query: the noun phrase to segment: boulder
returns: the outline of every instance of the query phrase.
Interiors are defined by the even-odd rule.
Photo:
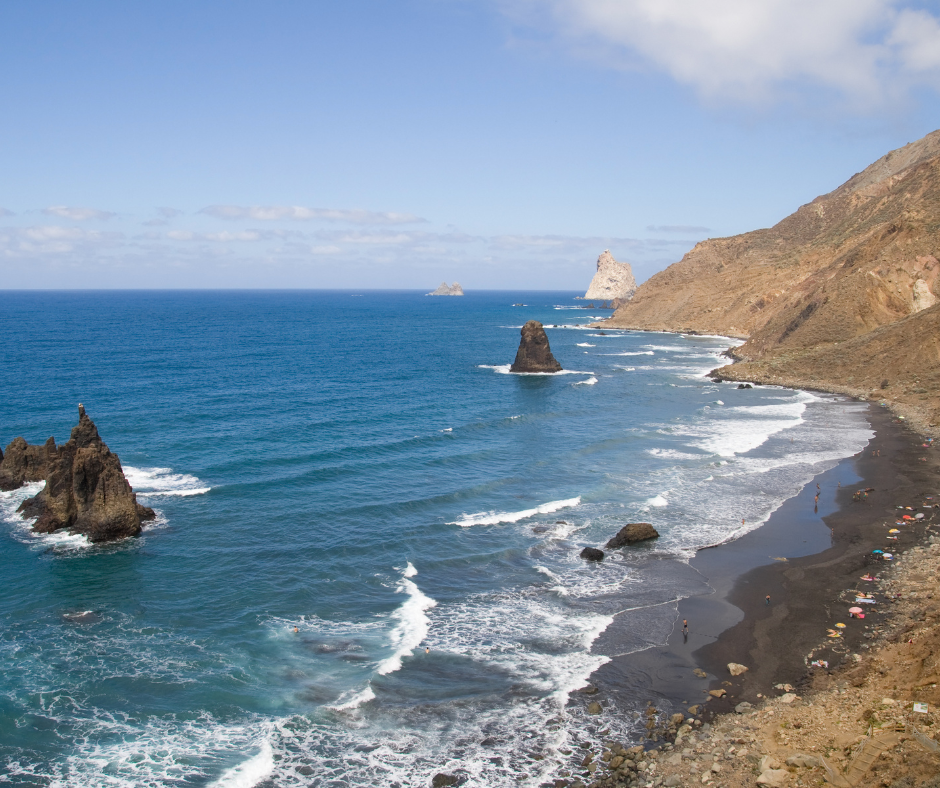
[[[515,360],[510,369],[511,372],[546,373],[552,373],[561,371],[562,367],[552,354],[542,323],[531,319],[521,328],[521,339]]]
[[[735,712],[739,714],[744,714],[752,708],[752,704],[746,701],[743,701],[735,706]]]
[[[649,523],[630,523],[625,526],[612,538],[608,542],[605,546],[609,549],[614,549],[632,544],[641,541],[658,538],[659,535],[655,528]]]
[[[821,766],[820,760],[816,756],[800,753],[796,753],[786,758],[786,765],[788,766],[800,768],[815,768]]]
[[[726,690],[722,689],[718,689],[716,690],[711,690],[707,693],[712,697],[719,698],[723,697],[727,694]]]
[[[748,667],[742,664],[731,662],[733,663],[728,663],[727,667],[729,671],[732,676],[738,676],[748,671]]]
[[[39,533],[49,533],[64,529],[74,534],[82,534],[93,542],[106,542],[140,534],[142,521],[155,518],[153,510],[137,503],[136,497],[125,477],[118,457],[112,453],[101,439],[95,425],[79,404],[79,423],[72,431],[69,441],[56,448],[49,456],[45,487],[35,496],[23,502],[19,510],[24,516],[38,518],[32,529]]]
[[[631,267],[628,263],[618,263],[611,254],[609,250],[605,250],[598,258],[596,272],[584,297],[588,299],[615,299],[625,302],[631,299],[636,292],[637,286]]]
[[[459,780],[456,776],[443,773],[439,773],[433,777],[431,782],[432,788],[444,788],[448,786],[458,786]]]
[[[587,713],[593,715],[598,715],[602,713],[602,707],[600,703],[596,701],[593,701],[587,705]]]
[[[47,475],[50,459],[55,456],[56,448],[54,438],[50,437],[44,445],[30,445],[21,437],[16,437],[7,447],[5,452],[0,452],[0,490],[8,491],[18,488],[24,484],[31,482],[44,481]]]
[[[590,561],[602,561],[604,557],[604,552],[596,548],[590,547],[585,547],[580,554],[580,558]]]
[[[784,769],[768,769],[763,771],[757,779],[757,784],[771,786],[771,788],[781,788],[786,785],[790,773]]]

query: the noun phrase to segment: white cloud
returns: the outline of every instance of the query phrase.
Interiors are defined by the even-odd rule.
[[[911,0],[502,0],[504,8],[527,25],[538,26],[550,19],[550,31],[606,65],[621,68],[655,67],[705,96],[760,104],[777,98],[782,91],[805,85],[830,89],[853,102],[870,107],[903,90],[914,81],[926,81],[940,87],[940,24],[935,14],[912,8]]]
[[[239,231],[228,231],[208,233],[200,233],[184,230],[173,230],[166,233],[166,237],[172,240],[179,241],[205,241],[226,243],[227,242],[251,242],[258,241],[265,237],[262,233],[253,230]]]
[[[45,208],[42,212],[47,215],[70,219],[79,221],[90,220],[106,220],[115,217],[116,213],[90,208],[58,205]]]
[[[93,231],[80,228],[49,225],[15,228],[8,228],[0,239],[0,252],[6,257],[67,254],[80,250],[100,250],[120,244],[124,237],[122,233]]]
[[[425,222],[421,218],[409,213],[378,212],[354,209],[320,209],[297,206],[252,206],[214,205],[201,209],[200,213],[223,219],[234,220],[242,220],[249,219],[261,221],[288,220],[326,220],[368,225],[407,224]]]

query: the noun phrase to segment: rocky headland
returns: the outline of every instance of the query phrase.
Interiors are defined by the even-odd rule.
[[[45,481],[45,487],[35,496],[23,502],[19,510],[24,517],[37,518],[32,529],[38,533],[49,533],[61,530],[83,535],[93,542],[106,542],[137,535],[141,532],[141,522],[154,519],[155,511],[139,504],[125,476],[119,459],[101,439],[94,423],[79,404],[79,423],[72,429],[69,441],[57,447],[52,436],[41,446],[30,445],[21,437],[15,439],[0,456],[0,488],[10,490],[29,482]]]
[[[592,299],[617,300],[621,303],[631,300],[638,288],[629,263],[621,263],[616,261],[609,250],[605,250],[598,258],[596,272],[584,297]]]
[[[460,284],[455,281],[452,285],[448,285],[446,281],[441,283],[434,291],[425,294],[431,296],[465,296],[464,292]]]
[[[510,372],[521,373],[553,373],[562,371],[562,367],[552,354],[548,340],[542,324],[534,320],[530,320],[521,328],[521,339],[515,360],[510,368]]]
[[[701,242],[682,259],[639,286],[633,299],[602,324],[606,327],[728,335],[747,340],[729,353],[738,363],[717,370],[722,379],[777,384],[842,393],[884,403],[922,430],[936,435],[940,421],[940,305],[937,301],[940,249],[940,130],[886,155],[841,186],[803,206],[772,228]]]

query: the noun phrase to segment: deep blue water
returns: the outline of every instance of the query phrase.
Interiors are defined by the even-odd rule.
[[[861,405],[773,387],[745,391],[707,379],[729,339],[587,329],[585,324],[608,313],[573,308],[575,293],[487,292],[435,299],[413,292],[306,292],[6,292],[1,301],[0,440],[66,441],[81,401],[157,520],[139,539],[94,548],[75,536],[36,537],[14,511],[36,485],[0,497],[0,765],[13,785],[76,786],[426,785],[438,771],[458,771],[476,786],[538,784],[564,767],[585,720],[566,700],[606,658],[599,637],[619,610],[642,608],[628,652],[665,640],[674,622],[676,598],[708,589],[686,566],[695,549],[756,526],[815,474],[859,450],[870,436]],[[571,375],[507,375],[523,321],[545,322],[554,354]],[[600,546],[625,523],[651,520],[664,536],[655,544],[588,565],[577,557],[584,545]],[[630,714],[610,723],[616,735],[635,736]]]

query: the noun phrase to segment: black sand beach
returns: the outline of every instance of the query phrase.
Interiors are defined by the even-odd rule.
[[[635,708],[637,700],[649,700],[661,711],[669,713],[705,702],[704,718],[732,710],[743,701],[755,702],[771,693],[775,684],[810,685],[818,671],[832,672],[847,654],[867,647],[866,630],[860,621],[848,628],[844,637],[820,650],[828,628],[848,620],[846,590],[872,585],[860,579],[867,571],[876,575],[883,564],[871,558],[875,548],[898,554],[921,540],[934,519],[930,513],[922,523],[900,527],[899,541],[887,541],[887,533],[898,515],[897,505],[917,506],[934,493],[937,476],[934,458],[918,436],[886,410],[872,404],[867,415],[875,435],[865,450],[815,478],[797,495],[785,502],[763,526],[732,542],[700,551],[689,563],[715,591],[680,601],[677,622],[666,645],[615,658],[595,672],[591,680],[609,704],[605,713],[614,714],[617,707]],[[876,627],[888,614],[884,603],[872,607],[864,624]],[[809,653],[829,663],[828,669],[807,667]],[[727,667],[731,661],[749,667],[738,677],[731,676]],[[854,491],[874,487],[865,500],[853,501]],[[711,698],[708,690],[726,689],[725,698]],[[682,634],[682,619],[689,620],[689,636]],[[813,511],[818,482],[820,495],[818,511]],[[707,678],[696,677],[694,668],[705,670]]]

